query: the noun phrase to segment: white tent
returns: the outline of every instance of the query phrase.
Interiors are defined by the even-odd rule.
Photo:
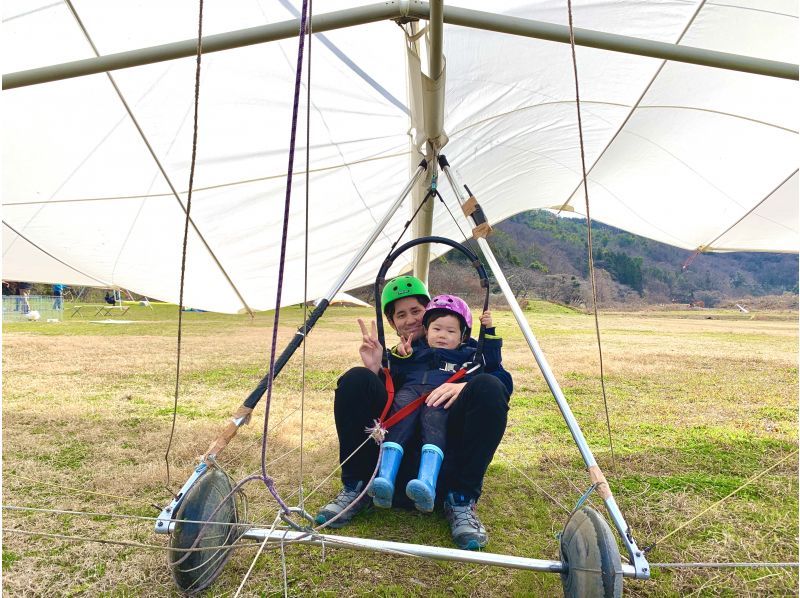
[[[177,301],[186,198],[192,145],[195,61],[192,57],[113,71],[119,94],[105,73],[8,90],[3,93],[3,277],[11,279],[87,284],[87,278],[170,301]],[[797,85],[795,81],[583,47],[576,48],[592,218],[684,249],[798,251]],[[202,309],[229,312],[274,307],[297,47],[297,38],[205,54],[202,60],[198,140],[184,302]],[[420,76],[404,30],[390,20],[315,35],[312,43],[311,80],[308,295],[317,298],[329,289],[409,179],[425,148],[419,101]],[[549,206],[583,212],[575,90],[569,45],[445,24],[446,79],[443,153],[478,197],[490,221],[496,222],[524,210]],[[197,2],[73,2],[87,36],[66,5],[45,0],[8,0],[3,7],[4,71],[8,73],[92,57],[106,55],[196,37]],[[575,27],[785,62],[796,60],[797,3],[782,0],[738,0],[721,4],[695,0],[574,1]],[[303,300],[305,189],[305,105],[302,101],[282,303],[293,304]],[[297,18],[299,2],[254,1],[205,3],[203,37]],[[409,215],[401,208],[345,284],[344,290],[369,283]],[[565,26],[566,2],[497,0],[491,11]],[[437,205],[432,230],[441,236],[462,237],[448,213]],[[318,12],[348,8],[358,2],[337,0],[314,6]],[[485,3],[463,0],[447,4],[483,10]],[[440,186],[452,210],[458,207],[442,180]],[[394,271],[410,267],[400,258]]]
[[[349,294],[341,292],[333,296],[329,301],[329,305],[338,305],[348,307],[370,307],[369,303],[359,299]],[[322,300],[316,300],[314,305],[319,305]]]

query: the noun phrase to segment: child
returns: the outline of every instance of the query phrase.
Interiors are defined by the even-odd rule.
[[[444,383],[464,365],[474,360],[477,343],[470,338],[472,316],[468,306],[461,298],[451,295],[440,295],[433,298],[426,308],[423,320],[426,338],[413,348],[410,339],[403,338],[390,354],[390,367],[393,374],[403,378],[403,386],[396,392],[392,410],[392,414]],[[443,404],[434,405],[429,401],[390,428],[382,447],[382,455],[378,473],[369,490],[375,505],[382,508],[391,508],[395,478],[404,453],[403,446],[413,435],[418,421],[421,425],[422,447],[418,477],[406,485],[406,495],[414,501],[416,509],[427,513],[433,510],[438,476],[443,461],[446,437],[447,410],[454,398]],[[502,341],[493,335],[492,329],[484,344],[484,363],[487,370],[500,368]],[[486,328],[492,328],[491,312],[487,311],[479,319]]]

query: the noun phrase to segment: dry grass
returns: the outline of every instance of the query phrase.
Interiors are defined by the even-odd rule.
[[[608,313],[601,316],[605,373],[617,464],[612,470],[597,372],[599,364],[592,317],[553,309],[553,313],[532,312],[532,326],[641,545],[658,539],[788,453],[797,446],[797,313],[767,321],[721,311],[694,313]],[[3,344],[3,505],[153,517],[168,500],[164,455],[170,431],[175,379],[175,325],[163,314],[141,313],[142,323],[110,329],[84,323],[20,324],[5,326]],[[506,340],[503,357],[516,382],[508,431],[488,474],[480,511],[492,537],[491,551],[557,559],[555,535],[562,527],[567,514],[525,478],[530,478],[568,508],[589,483],[565,425],[509,313],[496,315]],[[180,401],[171,455],[171,488],[179,487],[229,415],[257,383],[267,363],[271,315],[257,320],[194,313],[186,322]],[[296,546],[286,552],[291,595],[550,595],[559,593],[559,578],[529,572],[329,550],[324,563],[318,549]],[[3,534],[4,595],[63,595],[160,596],[174,592],[162,550]],[[654,550],[650,561],[794,561],[797,556],[797,459],[791,459]],[[370,316],[366,310],[331,309],[308,340],[306,371],[302,478],[307,492],[336,468],[337,446],[332,414],[332,393],[338,374],[358,362],[356,317]],[[625,582],[630,595],[796,595],[798,572],[781,570],[711,571],[659,571],[651,582]],[[297,489],[300,478],[301,360],[296,356],[280,377],[273,396],[269,459],[279,459],[271,469],[284,496]],[[165,538],[152,534],[152,521],[5,510],[3,527],[166,546]],[[363,516],[346,533],[448,546],[447,524],[440,518],[394,511]],[[224,466],[237,478],[259,469],[261,422],[257,416],[224,454]],[[244,595],[281,595],[280,558],[272,552],[259,561]],[[254,553],[249,547],[233,558],[211,593],[224,596],[235,590]],[[247,491],[252,520],[271,523],[276,509],[264,489],[253,484]],[[299,311],[290,309],[279,343],[282,348],[299,322]],[[308,500],[313,511],[337,488],[335,478]]]

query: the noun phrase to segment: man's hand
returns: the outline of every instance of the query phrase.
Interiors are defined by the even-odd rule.
[[[433,407],[437,407],[443,405],[444,409],[448,409],[458,398],[466,383],[445,383],[431,391],[425,401],[426,405]]]
[[[486,328],[491,328],[493,325],[492,316],[491,311],[487,310],[481,315],[480,320],[481,324]]]
[[[377,374],[380,370],[380,366],[384,349],[378,341],[376,324],[374,320],[371,323],[371,331],[368,332],[364,321],[359,318],[358,321],[362,334],[362,343],[359,348],[359,352],[364,366]]]
[[[404,338],[406,337],[400,336],[400,343],[396,347],[396,351],[398,355],[405,357],[412,355],[413,351],[411,344],[412,337]]]

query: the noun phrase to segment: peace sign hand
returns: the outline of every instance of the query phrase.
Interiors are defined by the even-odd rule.
[[[406,357],[412,355],[413,351],[411,344],[411,337],[406,337],[400,336],[400,343],[396,347],[396,352],[401,356]]]
[[[377,374],[380,370],[380,366],[383,353],[383,346],[378,342],[377,330],[375,320],[371,321],[371,331],[368,332],[365,322],[360,318],[357,320],[360,327],[362,335],[362,342],[359,348],[359,352],[364,366]]]

